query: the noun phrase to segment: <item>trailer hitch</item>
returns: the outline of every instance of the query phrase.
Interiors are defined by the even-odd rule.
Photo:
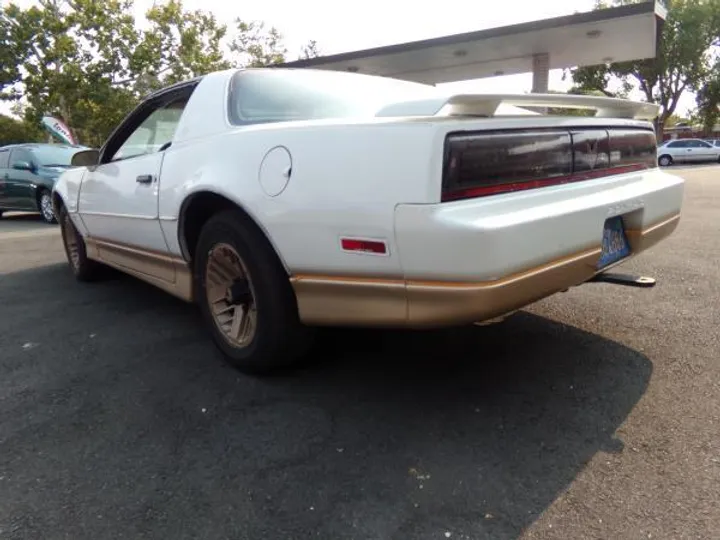
[[[642,288],[653,288],[656,284],[656,280],[653,278],[645,276],[639,276],[628,274],[614,273],[608,272],[604,272],[594,276],[588,282],[607,283]]]

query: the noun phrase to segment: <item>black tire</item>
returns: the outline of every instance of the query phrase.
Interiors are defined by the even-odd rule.
[[[82,282],[88,282],[96,280],[100,273],[101,265],[87,257],[86,246],[81,234],[77,230],[72,221],[65,207],[63,205],[60,209],[60,216],[61,234],[66,255],[69,265],[76,279]],[[76,252],[74,257],[72,245],[76,247]]]
[[[53,209],[51,192],[46,189],[42,189],[38,192],[37,199],[38,209],[43,220],[45,222],[49,224],[54,224],[58,222]]]
[[[201,231],[195,252],[193,273],[194,279],[194,293],[204,321],[212,336],[214,343],[233,367],[247,374],[264,374],[296,364],[305,356],[312,342],[313,330],[300,323],[295,295],[286,272],[274,250],[264,235],[248,217],[239,211],[229,210],[218,213],[210,218]],[[207,292],[208,280],[208,262],[211,254],[222,245],[229,246],[235,253],[247,278],[246,285],[252,299],[250,304],[254,309],[254,320],[252,336],[243,344],[233,343],[216,321]]]
[[[663,155],[659,158],[658,163],[659,165],[665,167],[670,166],[672,165],[674,161],[672,157],[668,155]]]

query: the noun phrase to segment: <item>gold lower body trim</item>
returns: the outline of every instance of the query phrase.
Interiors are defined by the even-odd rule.
[[[181,299],[189,302],[193,302],[192,272],[187,262],[181,258],[125,244],[92,237],[85,237],[87,257],[117,269],[149,283]]]
[[[297,300],[301,320],[308,325],[414,327],[435,327],[486,321],[509,313],[555,293],[586,282],[598,273],[595,267],[601,252],[599,246],[499,280],[478,283],[377,279],[372,278],[298,275],[290,278]],[[147,282],[185,301],[193,302],[193,277],[189,264],[182,258],[104,239],[87,237],[85,241],[87,256]],[[681,219],[679,214],[643,230],[626,230],[633,255],[646,250],[672,233]]]
[[[596,267],[602,248],[596,247],[499,280],[476,283],[454,282],[430,282],[396,279],[374,279],[370,278],[298,275],[290,279],[295,291],[301,320],[308,325],[409,327],[422,328],[466,324],[491,319],[521,308],[548,296],[586,282],[598,273]],[[677,226],[680,218],[679,214],[640,231],[628,230],[627,234],[633,255],[644,251],[672,233]]]

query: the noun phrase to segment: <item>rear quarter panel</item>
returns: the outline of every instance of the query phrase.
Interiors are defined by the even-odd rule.
[[[179,256],[181,252],[177,234],[177,221],[183,201],[194,193],[210,191],[226,197],[244,209],[264,230],[289,271],[294,274],[314,273],[351,275],[402,276],[402,271],[394,231],[394,209],[398,202],[425,202],[437,198],[440,151],[436,145],[436,134],[431,124],[420,122],[402,123],[386,121],[349,124],[326,122],[269,124],[236,128],[226,133],[173,145],[168,151],[163,164],[160,189],[160,215],[164,221],[171,250]],[[284,190],[276,196],[269,195],[263,188],[260,177],[261,164],[269,150],[282,146],[290,153],[292,161],[290,178]],[[375,239],[387,242],[389,255],[383,256],[342,252],[340,246],[341,236]]]

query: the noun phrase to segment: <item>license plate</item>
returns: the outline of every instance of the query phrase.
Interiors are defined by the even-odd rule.
[[[603,231],[602,244],[602,250],[599,262],[597,266],[598,269],[605,267],[618,261],[630,255],[630,246],[626,236],[623,223],[622,218],[618,216],[606,220]]]

